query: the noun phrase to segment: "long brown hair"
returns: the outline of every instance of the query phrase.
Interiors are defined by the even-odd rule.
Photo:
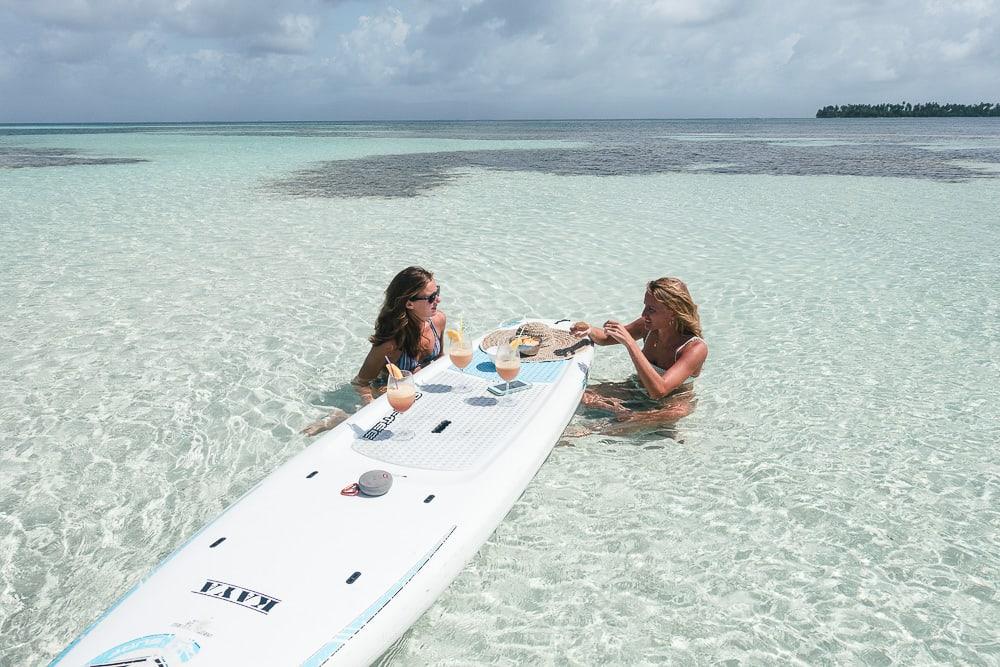
[[[412,314],[412,310],[405,307],[409,299],[419,294],[433,278],[432,273],[418,266],[410,266],[397,273],[385,291],[385,297],[375,324],[375,330],[369,341],[374,345],[379,345],[391,340],[395,342],[398,349],[415,358],[418,354],[423,322]]]
[[[671,277],[664,277],[648,282],[647,289],[651,295],[659,302],[671,310],[675,316],[675,323],[680,333],[699,337],[703,336],[698,311],[698,307],[694,302],[687,287],[681,280]]]

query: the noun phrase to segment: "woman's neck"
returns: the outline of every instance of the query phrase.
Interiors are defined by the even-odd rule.
[[[678,347],[688,336],[672,327],[657,329],[654,330],[657,335],[657,342],[660,347]]]

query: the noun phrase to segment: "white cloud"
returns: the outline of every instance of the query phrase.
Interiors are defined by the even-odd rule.
[[[938,42],[938,49],[942,57],[948,61],[959,61],[969,57],[979,48],[982,42],[983,31],[977,28],[967,33],[958,41],[942,40]]]
[[[138,30],[130,34],[126,42],[127,47],[133,50],[140,51],[147,49],[152,45],[157,42],[157,36],[155,32],[148,30]]]
[[[12,13],[27,18],[35,19],[51,27],[59,27],[71,29],[102,29],[109,25],[120,26],[142,23],[155,13],[154,3],[125,0],[33,0],[28,2],[15,0],[0,0],[0,8],[5,8]]]
[[[985,19],[997,14],[1000,4],[995,0],[925,0],[924,4],[928,13],[932,15],[965,14],[972,16],[978,19]]]
[[[778,62],[782,65],[787,65],[795,55],[796,45],[802,40],[802,35],[796,32],[785,37],[777,43],[776,54]]]
[[[0,8],[6,7],[12,14],[47,27],[79,32],[117,33],[154,32],[168,38],[196,38],[225,40],[235,48],[246,46],[253,50],[273,50],[279,52],[297,52],[309,50],[319,21],[309,12],[323,9],[316,0],[277,0],[266,3],[251,3],[235,0],[37,0],[19,3],[15,0],[0,0]]]
[[[380,84],[405,75],[409,67],[419,64],[423,53],[408,49],[407,40],[411,28],[399,10],[390,8],[378,15],[359,17],[356,29],[340,38],[340,61],[347,70],[356,73],[366,82]]]
[[[96,57],[106,53],[109,45],[104,41],[89,33],[80,33],[62,29],[49,29],[42,32],[37,41],[28,48],[34,52],[35,57],[45,62],[54,63],[73,64],[84,63],[92,60]]]
[[[644,12],[654,18],[659,18],[676,25],[693,25],[702,24],[718,20],[732,13],[738,6],[736,0],[652,0],[643,7]]]
[[[304,53],[309,51],[313,46],[318,27],[318,21],[311,16],[300,14],[288,14],[280,18],[276,30],[263,36],[259,39],[258,44],[261,50],[283,53]]]

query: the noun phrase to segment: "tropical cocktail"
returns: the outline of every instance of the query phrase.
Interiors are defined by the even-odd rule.
[[[403,413],[410,409],[416,400],[416,389],[411,372],[398,369],[394,364],[390,364],[386,396],[391,407],[398,413]],[[392,438],[398,440],[406,440],[413,438],[413,432],[403,429],[392,429]]]
[[[505,383],[504,393],[502,400],[506,400],[509,392],[510,382],[516,378],[519,373],[521,364],[520,357],[517,346],[509,343],[499,345],[494,362],[497,373]]]
[[[461,329],[447,329],[446,334],[448,339],[449,351],[449,357],[452,363],[463,375],[462,381],[453,385],[452,390],[457,393],[467,393],[471,389],[464,380],[464,369],[471,363],[473,356],[473,350],[466,337]]]

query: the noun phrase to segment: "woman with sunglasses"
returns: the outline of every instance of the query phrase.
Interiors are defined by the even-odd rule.
[[[438,309],[441,291],[434,280],[432,273],[420,267],[411,266],[402,270],[394,277],[385,291],[385,297],[375,324],[374,333],[368,338],[372,346],[351,385],[360,396],[363,404],[370,402],[377,391],[384,389],[387,376],[386,357],[401,369],[415,373],[442,355],[443,345],[442,337],[446,327],[446,315]],[[306,427],[302,432],[308,435],[315,435],[331,428],[348,416],[345,412],[336,408],[330,415]]]

